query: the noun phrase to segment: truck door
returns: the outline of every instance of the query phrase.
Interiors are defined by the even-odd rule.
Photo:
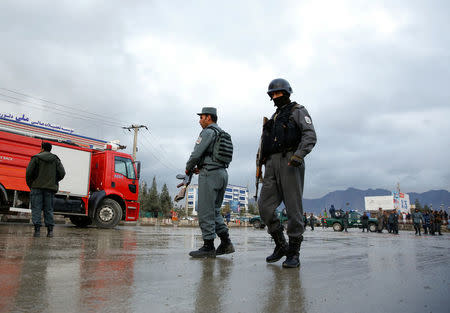
[[[112,181],[111,187],[119,191],[123,195],[126,200],[137,200],[138,196],[137,184],[137,180],[134,165],[131,159],[119,156],[114,156],[114,173]]]

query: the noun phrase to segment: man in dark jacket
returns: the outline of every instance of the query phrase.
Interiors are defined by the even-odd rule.
[[[423,221],[423,217],[421,213],[417,208],[416,208],[414,213],[412,215],[413,223],[415,231],[415,235],[417,235],[421,236],[421,224]]]
[[[434,213],[435,221],[435,232],[438,232],[439,235],[442,235],[441,230],[442,221],[442,217],[441,213],[436,210]]]
[[[314,228],[316,220],[312,212],[310,215],[310,216],[309,220],[312,232],[314,229]]]
[[[396,209],[395,208],[391,214],[390,214],[389,218],[391,221],[391,232],[394,234],[398,234],[398,220],[399,216]]]
[[[34,237],[40,237],[41,217],[41,211],[44,211],[44,221],[48,231],[47,236],[49,237],[53,237],[53,228],[54,224],[53,215],[53,202],[55,193],[58,191],[59,181],[63,179],[65,175],[65,170],[60,160],[56,155],[51,153],[52,145],[47,142],[42,142],[41,147],[41,152],[38,154],[33,156],[26,170],[26,182],[31,191],[30,194],[31,201],[32,219],[35,230]]]
[[[424,215],[423,213],[423,225],[422,225],[424,230],[424,234],[427,235],[428,233],[428,232],[430,225],[430,215],[428,211],[425,211]]]
[[[344,215],[343,213],[343,227],[345,232],[348,232],[347,227],[348,229],[349,219],[349,213],[347,210]]]
[[[361,215],[362,231],[363,233],[365,230],[366,228],[367,232],[369,232],[368,225],[368,223],[369,217],[368,217],[366,212],[365,211],[362,217]]]
[[[382,210],[382,208],[379,208],[379,210],[377,214],[377,218],[378,222],[377,229],[378,233],[382,233],[383,228],[384,216]]]

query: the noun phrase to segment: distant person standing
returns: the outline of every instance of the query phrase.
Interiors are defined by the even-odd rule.
[[[227,212],[226,216],[225,216],[227,227],[231,219],[231,215],[230,212]]]
[[[429,233],[434,236],[435,234],[436,225],[435,220],[435,216],[432,210],[430,210],[429,213],[430,218]]]
[[[436,210],[435,213],[435,221],[436,227],[435,231],[438,232],[439,235],[442,235],[441,230],[442,221],[442,217],[441,213]]]
[[[40,237],[41,220],[42,210],[44,213],[44,221],[47,228],[47,237],[53,237],[54,218],[53,217],[53,206],[54,196],[59,188],[59,183],[65,176],[65,170],[60,160],[56,155],[51,153],[52,147],[51,143],[47,142],[42,142],[40,152],[32,157],[26,169],[26,182],[31,191],[30,194],[31,201],[32,219],[34,226],[34,237]]]
[[[391,213],[389,217],[392,219],[391,222],[391,232],[394,234],[398,234],[398,222],[399,216],[396,209],[394,209],[392,213]]]
[[[312,232],[314,230],[315,222],[316,220],[312,212],[310,215],[310,216],[309,220]]]
[[[424,234],[427,235],[430,227],[430,215],[428,211],[425,211],[423,215],[423,226]]]
[[[330,210],[329,208],[330,215],[332,218],[336,218],[336,211],[334,205],[331,205]]]
[[[420,213],[418,209],[415,209],[415,211],[412,215],[411,217],[412,217],[414,227],[415,231],[415,235],[417,235],[421,236],[421,224],[423,220],[423,217],[421,211]]]
[[[377,229],[378,233],[382,233],[384,218],[383,211],[382,213],[382,208],[379,208],[377,215],[377,223],[378,221]]]
[[[348,232],[347,227],[348,229],[349,219],[349,213],[347,210],[344,215],[343,213],[343,227],[345,232]]]
[[[369,232],[368,225],[368,223],[369,217],[368,217],[366,212],[365,211],[361,217],[362,231],[363,233],[365,230],[366,228],[367,232]]]
[[[393,213],[394,211],[390,213],[388,217],[388,221],[387,225],[388,233],[392,233],[393,231],[394,217],[394,213]]]

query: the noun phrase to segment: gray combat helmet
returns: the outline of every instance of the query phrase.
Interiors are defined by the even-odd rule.
[[[288,81],[284,79],[280,78],[278,78],[273,80],[272,80],[269,85],[267,93],[270,97],[273,92],[280,91],[286,92],[288,95],[289,96],[293,93],[292,89]]]

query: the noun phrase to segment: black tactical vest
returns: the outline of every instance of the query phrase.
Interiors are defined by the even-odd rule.
[[[298,103],[292,102],[277,111],[271,119],[267,121],[263,128],[262,143],[262,156],[267,157],[275,153],[285,153],[288,151],[292,151],[296,150],[301,140],[300,130],[297,124],[291,117],[294,107],[298,107]]]

